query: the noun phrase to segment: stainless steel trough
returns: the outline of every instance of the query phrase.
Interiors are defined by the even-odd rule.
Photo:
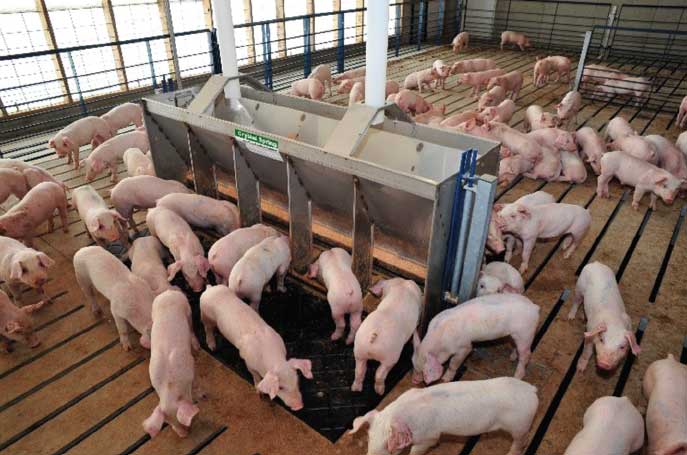
[[[461,153],[470,147],[478,150],[477,174],[488,189],[486,198],[477,197],[474,207],[482,212],[474,243],[482,243],[467,249],[464,268],[471,275],[469,288],[473,289],[486,238],[486,224],[492,201],[498,158],[498,143],[415,124],[394,105],[385,106],[386,119],[382,125],[370,126],[377,110],[364,105],[356,105],[350,108],[269,92],[250,79],[242,76],[241,94],[240,102],[249,115],[238,115],[231,110],[222,90],[229,79],[213,75],[186,108],[174,106],[174,95],[162,94],[144,100],[145,123],[148,130],[155,167],[159,177],[184,181],[192,179],[198,193],[217,196],[219,183],[234,186],[243,226],[261,222],[264,204],[273,204],[288,211],[294,270],[303,272],[312,259],[313,221],[351,239],[354,271],[365,289],[370,283],[374,251],[383,251],[425,269],[423,328],[441,307],[447,242],[451,223],[453,200]],[[465,216],[472,217],[472,211],[466,209]],[[226,182],[220,182],[222,175],[227,175]]]

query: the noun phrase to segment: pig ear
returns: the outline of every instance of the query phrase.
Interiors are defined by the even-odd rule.
[[[309,360],[292,358],[288,360],[288,364],[295,369],[301,372],[305,378],[309,379],[313,379],[312,369],[311,361]]]
[[[466,122],[466,126],[465,126],[467,130],[473,129],[476,125],[476,119],[472,118],[474,119],[471,119]]]
[[[598,325],[590,332],[584,332],[584,337],[586,342],[590,340],[597,335],[602,333],[606,331],[607,329],[607,325],[603,322]]]
[[[10,279],[14,280],[18,280],[21,279],[22,273],[22,265],[21,261],[16,261],[12,263],[10,271]]]
[[[122,222],[127,222],[127,219],[122,216],[117,210],[114,209],[109,212],[113,215],[111,216],[115,217],[118,220]]]
[[[497,213],[501,211],[505,206],[505,204],[499,203],[495,204],[494,203],[492,210]]]
[[[310,264],[308,271],[308,277],[312,279],[313,279],[317,277],[319,272],[319,261],[313,262],[315,263]]]
[[[442,369],[442,365],[438,361],[436,357],[432,354],[427,354],[423,370],[423,374],[424,380],[426,384],[430,384],[437,380],[441,377]]]
[[[196,256],[195,259],[195,263],[199,273],[203,278],[207,278],[207,274],[210,269],[210,265],[208,259],[203,256]]]
[[[104,167],[103,162],[99,159],[93,159],[91,164],[91,168],[96,172],[100,172],[102,171]]]
[[[92,219],[88,221],[87,226],[88,230],[91,231],[95,231],[99,229],[101,225],[98,219],[94,218],[92,218]]]
[[[176,261],[168,266],[167,270],[168,274],[168,281],[172,281],[176,275],[181,269],[183,264],[182,261]]]
[[[63,136],[62,139],[63,144],[65,147],[72,148],[74,147],[74,144],[69,137],[65,136]]]
[[[517,212],[521,214],[526,218],[530,218],[531,214],[531,213],[528,207],[521,205],[519,205],[517,209],[519,211]]]
[[[409,427],[405,422],[398,420],[393,420],[390,425],[390,434],[387,440],[387,450],[392,453],[394,453],[407,447],[412,444],[412,433]]]
[[[274,399],[277,395],[279,388],[279,380],[277,376],[272,372],[268,372],[258,384],[257,389],[262,393],[269,395],[270,399]]]
[[[152,437],[155,437],[159,433],[164,422],[164,415],[158,404],[153,412],[142,424],[144,431]]]
[[[638,355],[641,351],[641,347],[639,346],[635,337],[635,334],[631,331],[626,331],[625,334],[625,338],[627,339],[630,346],[631,350],[634,355]]]
[[[656,184],[661,183],[667,180],[669,178],[665,175],[660,175],[656,177],[654,181]]]
[[[377,297],[381,297],[383,294],[383,289],[385,280],[381,280],[376,283],[376,284],[369,288],[370,292]]]
[[[10,321],[6,323],[5,328],[5,332],[8,334],[12,334],[20,332],[22,328],[20,323],[16,321]]]
[[[349,432],[349,434],[353,434],[360,430],[365,424],[373,425],[372,424],[373,421],[379,413],[378,411],[373,409],[361,417],[354,419],[352,428]]]
[[[179,422],[183,425],[187,427],[191,425],[192,419],[199,413],[199,408],[195,405],[188,401],[182,401],[179,405],[177,411],[176,417]]]
[[[519,293],[519,290],[515,288],[508,284],[504,284],[502,288],[502,292],[509,293]]]
[[[421,340],[417,331],[416,330],[413,334],[413,351],[416,352],[419,348],[421,344]]]
[[[50,267],[54,264],[54,260],[53,260],[46,254],[42,252],[38,252],[37,257],[38,261],[45,267]]]

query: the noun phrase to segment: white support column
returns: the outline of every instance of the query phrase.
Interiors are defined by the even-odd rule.
[[[234,30],[230,0],[213,0],[213,6],[214,22],[217,28],[217,34],[221,60],[223,73],[224,77],[234,77],[239,75],[237,61]],[[240,94],[240,84],[238,78],[228,82],[225,88],[225,97],[229,99],[232,107],[236,108]]]
[[[376,0],[368,2],[367,17],[366,21],[368,34],[368,39],[366,45],[365,101],[368,106],[379,108],[385,104],[385,96],[387,61],[389,9],[389,0]],[[378,124],[384,121],[384,115],[381,111],[371,123]]]
[[[173,67],[175,73],[176,85],[179,89],[183,88],[183,85],[178,56],[174,29],[172,16],[170,2],[169,0],[163,0],[163,5],[166,24],[169,35],[169,46],[171,51]]]

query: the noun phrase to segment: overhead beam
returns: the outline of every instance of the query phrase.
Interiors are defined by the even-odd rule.
[[[165,48],[167,59],[167,65],[169,74],[175,74],[175,75],[174,79],[180,79],[182,75],[175,73],[174,64],[174,53],[171,41],[171,39],[164,40],[165,44]],[[166,9],[165,0],[157,0],[157,4],[161,22],[162,28],[162,33],[166,34],[170,33],[170,29],[167,18],[167,14]]]
[[[309,37],[310,49],[314,51],[315,49],[315,18],[311,16],[310,21],[310,35]],[[313,15],[315,12],[314,0],[306,0],[306,13],[309,15]]]
[[[250,64],[255,63],[256,58],[255,57],[256,53],[255,48],[255,38],[254,27],[252,26],[247,29],[248,62],[246,62]],[[252,0],[244,0],[244,23],[253,23],[252,4]]]
[[[361,44],[364,40],[364,11],[357,11],[356,14],[356,26],[355,28],[356,42]],[[364,8],[364,0],[356,0],[356,9]]]
[[[337,12],[341,11],[341,0],[332,0],[332,11],[336,13]],[[334,14],[332,17],[333,24],[332,29],[337,31],[338,27],[338,14]]]
[[[45,2],[45,0],[36,0],[36,8],[40,18],[48,45],[53,50],[57,49],[55,35]],[[73,99],[67,81],[63,63],[58,54],[53,54],[53,63],[60,79],[62,87],[62,90],[67,100],[67,103],[73,103]]]
[[[120,83],[120,89],[127,92],[129,89],[128,79],[124,68],[125,68],[123,56],[120,44],[117,44],[112,47],[117,75]],[[111,0],[102,0],[102,5],[105,15],[108,34],[112,42],[119,42],[119,37],[115,18],[111,2]]]
[[[214,27],[212,16],[213,14],[212,4],[212,0],[202,0],[202,7],[203,5],[205,24],[207,29],[210,30]]]
[[[285,5],[284,7],[285,0],[276,0],[276,17],[282,21],[277,22],[278,48],[279,57],[286,57],[286,42],[285,23],[283,20],[285,17]]]

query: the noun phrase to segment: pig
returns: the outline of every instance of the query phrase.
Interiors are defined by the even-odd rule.
[[[553,62],[546,58],[537,57],[536,60],[533,71],[533,83],[535,87],[541,87],[545,85],[548,81],[550,73],[554,71]]]
[[[351,268],[352,260],[348,252],[340,248],[331,248],[333,249],[322,252],[316,261],[309,266],[308,278],[317,278],[324,282],[327,289],[327,298],[336,328],[330,339],[335,341],[342,337],[345,329],[345,315],[349,314],[350,324],[350,330],[345,344],[353,343],[357,330],[360,326],[363,308],[361,287]]]
[[[312,78],[308,79],[303,79],[292,83],[290,95],[301,97],[307,97],[313,100],[319,100],[323,97],[325,89],[323,84],[319,79]]]
[[[527,134],[527,136],[533,139],[543,147],[560,151],[565,151],[577,154],[577,145],[575,141],[575,135],[570,132],[553,127],[550,128],[537,129]]]
[[[419,114],[414,117],[414,121],[417,123],[432,125],[440,125],[444,121],[444,117],[446,109],[446,106],[442,104],[443,105],[432,105],[430,110],[422,114]]]
[[[553,82],[557,82],[565,78],[566,82],[570,83],[570,75],[571,63],[570,59],[564,56],[550,56],[545,58],[550,64],[551,72],[556,74],[556,78]]]
[[[608,371],[614,370],[626,356],[629,347],[634,355],[638,355],[641,350],[631,329],[631,320],[626,311],[616,280],[615,273],[607,266],[599,262],[592,262],[584,267],[577,281],[571,309],[568,315],[568,320],[573,320],[577,314],[580,304],[584,304],[584,313],[587,319],[586,326],[587,330],[584,334],[584,350],[577,364],[577,370],[581,372],[585,370],[594,350],[596,350],[596,361],[599,368]]]
[[[503,70],[497,68],[489,70],[476,72],[464,73],[459,77],[459,82],[474,87],[471,94],[476,97],[483,88],[487,86],[488,82],[493,78],[504,74]]]
[[[337,93],[340,94],[350,93],[353,87],[356,83],[361,82],[364,87],[365,81],[365,77],[357,77],[359,78],[346,79],[340,82],[337,88]]]
[[[533,163],[526,158],[520,155],[509,155],[500,159],[499,163],[498,178],[498,185],[509,185],[517,176],[531,172],[533,169]]]
[[[514,378],[502,377],[487,380],[463,381],[436,385],[422,389],[414,388],[405,392],[381,411],[373,410],[353,421],[352,434],[360,430],[365,424],[369,424],[368,455],[393,455],[410,446],[411,455],[423,455],[439,442],[440,435],[469,436],[500,430],[507,432],[514,439],[507,455],[522,455],[526,447],[527,437],[539,404],[536,387]]]
[[[67,193],[67,186],[62,182],[56,179],[47,171],[37,166],[31,165],[23,161],[10,159],[0,159],[0,170],[7,170],[20,172],[24,176],[27,186],[27,190],[34,187],[40,183],[45,182],[52,182],[60,185]],[[0,182],[5,181],[3,177]]]
[[[209,286],[200,298],[200,310],[208,347],[213,351],[216,349],[215,328],[233,345],[237,348],[253,378],[254,384],[258,392],[266,394],[272,399],[279,397],[290,409],[297,411],[303,408],[303,402],[299,387],[298,370],[308,379],[313,379],[312,368],[310,360],[293,358],[286,360],[287,351],[282,338],[253,310],[242,302],[232,290],[223,285]]]
[[[505,249],[504,239],[503,235],[501,231],[498,227],[496,223],[496,212],[493,208],[492,210],[488,227],[488,233],[486,242],[486,246],[496,255],[501,254]]]
[[[491,59],[477,58],[479,59],[474,59],[460,60],[452,64],[450,71],[450,75],[490,70],[496,68],[496,62]]]
[[[418,89],[419,93],[422,93],[423,86],[427,86],[431,92],[431,83],[436,80],[440,78],[438,70],[434,67],[414,72],[408,75],[405,79],[403,85],[404,89]]]
[[[471,111],[467,111],[452,115],[443,120],[440,124],[441,127],[446,128],[453,128],[460,124],[465,122],[471,120],[479,118],[480,114],[477,110],[473,110]]]
[[[398,93],[400,90],[400,84],[395,81],[391,80],[386,82],[385,89],[385,96],[387,96]]]
[[[48,281],[48,270],[56,262],[43,252],[28,247],[16,240],[8,237],[0,237],[0,280],[4,282],[7,289],[15,302],[19,302],[22,296],[22,284],[37,290],[43,302],[51,301],[42,286]]]
[[[192,193],[170,193],[157,200],[156,206],[170,209],[180,216],[193,227],[207,229],[212,229],[221,235],[225,235],[240,227],[239,214],[238,208],[230,202]]]
[[[103,199],[91,185],[84,185],[73,190],[73,195],[72,200],[78,212],[81,219],[84,223],[90,236],[97,245],[104,247],[113,242],[120,241],[127,247],[129,242],[126,230],[121,223],[126,223],[126,219],[113,209],[108,209],[107,205]]]
[[[577,433],[563,455],[578,455],[601,454],[628,455],[637,451],[644,445],[644,422],[641,415],[629,399],[625,397],[606,396],[596,399],[587,409],[583,418],[583,429]]]
[[[134,147],[126,150],[122,157],[126,167],[128,176],[132,177],[140,175],[147,175],[156,176],[156,174],[152,160],[138,148]]]
[[[522,263],[519,269],[520,273],[524,275],[528,268],[529,259],[538,237],[546,239],[564,236],[562,247],[565,259],[569,258],[575,250],[587,232],[591,223],[591,216],[588,210],[577,205],[557,203],[532,206],[521,204],[509,204],[498,213],[497,225],[504,232],[513,234],[521,239],[523,243]]]
[[[561,102],[556,105],[557,112],[556,117],[558,121],[557,126],[569,131],[574,130],[577,122],[577,115],[582,103],[582,95],[577,91],[569,91],[564,97]]]
[[[601,159],[601,173],[597,180],[597,195],[601,197],[609,197],[608,184],[614,176],[624,185],[629,185],[635,188],[632,205],[635,210],[639,210],[639,203],[646,192],[651,192],[650,207],[655,210],[657,196],[662,198],[667,205],[672,204],[685,181],[678,179],[668,172],[651,164],[620,151],[605,153]]]
[[[526,177],[532,179],[542,179],[551,182],[558,180],[562,171],[561,152],[555,149],[549,148],[543,148],[544,151],[539,161],[535,163],[531,170],[522,174]]]
[[[155,207],[156,201],[166,195],[173,193],[192,193],[192,191],[181,183],[173,180],[164,180],[154,176],[143,175],[143,176],[128,177],[119,182],[111,191],[111,200],[115,208],[122,216],[128,220],[131,228],[136,232],[139,232],[133,217],[133,213],[134,209],[145,209]]]
[[[638,136],[637,132],[632,128],[625,118],[621,117],[615,117],[609,121],[605,129],[603,137],[605,139],[609,139],[609,138],[613,141],[629,136]]]
[[[587,178],[587,172],[583,161],[579,156],[572,152],[562,150],[560,151],[562,172],[558,180],[563,182],[584,183]]]
[[[526,110],[525,119],[524,117],[523,124],[526,132],[546,128],[552,128],[556,127],[558,120],[555,115],[544,111],[539,105],[530,105]]]
[[[652,144],[657,153],[657,163],[659,167],[669,172],[680,180],[687,180],[687,165],[685,157],[677,147],[670,141],[659,135],[648,135],[644,138]]]
[[[416,114],[421,114],[429,111],[432,107],[431,103],[426,102],[422,96],[411,90],[406,89],[402,89],[396,94],[392,94],[386,100],[396,103],[404,112]]]
[[[556,199],[549,193],[540,190],[533,193],[527,194],[518,199],[513,203],[533,206],[538,205],[555,203]],[[517,242],[521,249],[522,242],[512,235],[508,234],[503,236],[505,243],[506,251],[504,261],[509,264]],[[495,213],[499,212],[507,205],[503,204],[495,204],[494,209]]]
[[[527,48],[532,47],[532,45],[527,37],[522,33],[511,31],[505,31],[501,33],[501,40],[500,47],[503,52],[504,45],[509,44],[513,44],[520,48],[521,51],[523,51]]]
[[[492,89],[493,87],[500,86],[504,89],[506,93],[510,93],[510,97],[512,100],[516,100],[523,83],[522,73],[516,70],[505,74],[490,78],[487,85],[487,89]]]
[[[598,83],[602,83],[609,79],[616,79],[620,77],[616,75],[619,75],[618,71],[609,67],[602,65],[590,64],[592,65],[585,65],[581,82],[584,83],[590,83],[594,84]]]
[[[626,136],[615,140],[607,144],[607,148],[610,150],[620,150],[634,157],[650,163],[656,165],[658,164],[658,155],[655,147],[653,143],[640,136]]]
[[[291,260],[291,255],[288,236],[280,235],[281,236],[268,237],[256,245],[249,248],[233,267],[229,276],[228,287],[237,294],[239,298],[248,299],[254,310],[258,312],[263,289],[276,274],[277,291],[286,292],[284,282]]]
[[[676,120],[676,124],[681,128],[685,128],[685,127],[687,123],[687,96],[685,96],[681,102],[678,112]]]
[[[22,199],[29,189],[26,179],[23,173],[17,170],[9,168],[4,169],[0,167],[0,203],[4,203],[12,194],[18,199]]]
[[[668,354],[667,358],[655,361],[648,367],[644,375],[642,386],[643,393],[648,402],[646,413],[646,427],[648,439],[648,454],[677,455],[687,453],[687,389],[687,367],[676,361],[672,354]]]
[[[687,132],[682,132],[678,137],[677,142],[676,140],[676,145],[687,159]]]
[[[481,95],[478,104],[478,110],[481,111],[487,107],[496,106],[504,100],[506,96],[505,88],[499,85],[494,85],[496,86],[491,87],[488,91]]]
[[[209,262],[217,283],[219,284],[228,285],[229,277],[234,266],[243,256],[247,250],[256,245],[266,238],[277,236],[278,232],[273,228],[260,224],[256,224],[250,227],[241,228],[234,231],[218,240],[213,244],[208,253]]]
[[[175,260],[167,269],[169,282],[181,271],[186,281],[194,292],[200,292],[204,286],[210,266],[208,260],[205,258],[203,248],[198,238],[184,219],[175,212],[164,207],[156,207],[148,211],[146,221],[150,234],[158,238],[170,251]]]
[[[503,146],[514,154],[520,155],[529,160],[530,162],[535,163],[539,161],[544,153],[543,148],[534,136],[524,134],[502,123],[496,122],[491,122],[486,124],[481,127],[485,130],[494,138],[502,142]]]
[[[14,305],[3,291],[0,291],[0,340],[7,352],[12,352],[12,342],[20,342],[32,348],[34,348],[40,345],[40,341],[34,332],[33,322],[30,315],[41,308],[46,302],[42,301],[36,304],[27,305],[20,308]]]
[[[356,82],[350,92],[349,97],[348,105],[350,106],[357,102],[364,100],[365,96],[365,82]]]
[[[332,97],[332,83],[331,68],[329,64],[322,64],[315,67],[314,69],[308,77],[308,79],[316,79],[320,81],[324,86],[328,88],[329,94]]]
[[[439,379],[446,383],[453,380],[458,369],[472,349],[472,343],[479,341],[487,341],[509,336],[513,339],[516,348],[510,360],[519,359],[514,375],[518,379],[523,379],[531,354],[531,344],[534,337],[539,319],[539,306],[534,304],[527,297],[509,292],[508,294],[491,294],[477,297],[440,313],[431,320],[425,336],[420,343],[419,337],[414,337],[413,370],[413,383],[418,384],[423,381],[428,385]],[[448,365],[444,372],[443,366],[447,361]]]
[[[132,123],[138,128],[143,127],[143,111],[141,105],[136,103],[126,102],[115,107],[100,117],[109,125],[112,136],[115,136],[120,129],[130,125]]]
[[[635,100],[635,106],[647,101],[652,89],[651,83],[648,79],[640,77],[631,77],[621,74],[619,78],[608,80],[596,87],[594,91],[594,98],[610,99],[617,96],[628,97]]]
[[[480,114],[478,118],[481,122],[486,123],[494,121],[503,123],[507,125],[511,119],[516,109],[515,103],[509,99],[505,99],[496,106],[486,107]]]
[[[375,375],[375,393],[382,395],[385,389],[385,380],[389,372],[398,360],[404,346],[416,331],[419,319],[422,296],[420,288],[412,281],[399,278],[393,278],[388,280],[381,280],[369,289],[371,293],[382,298],[377,308],[367,316],[356,333],[354,342],[355,370],[355,378],[350,390],[357,392],[362,391],[363,382],[367,368],[367,361],[371,359],[380,362]]]
[[[158,239],[152,236],[147,236],[138,238],[134,241],[129,251],[129,257],[131,260],[131,270],[133,274],[143,279],[149,285],[155,296],[159,295],[170,288],[167,270],[162,259],[168,259],[168,254]]]
[[[507,293],[511,293],[520,294],[524,293],[524,283],[522,278],[518,271],[508,263],[495,261],[485,265],[480,273],[477,290],[477,297],[490,294]]]
[[[48,142],[48,147],[54,149],[59,157],[68,156],[67,164],[74,162],[74,168],[78,170],[80,165],[79,152],[79,147],[85,145],[90,144],[94,148],[112,137],[111,129],[107,122],[99,117],[89,116],[76,120],[55,134]]]
[[[442,60],[434,60],[432,68],[436,71],[435,86],[434,84],[435,89],[440,88],[445,89],[445,82],[450,74],[450,67]]]
[[[159,402],[151,414],[143,423],[143,430],[154,438],[160,431],[164,422],[168,423],[179,437],[183,438],[187,436],[193,419],[199,412],[199,408],[193,402],[192,392],[194,380],[194,362],[193,351],[199,351],[199,344],[193,333],[191,317],[191,308],[185,295],[177,289],[170,289],[157,296],[154,300],[152,306],[151,351],[149,369],[150,381],[159,398]]]
[[[107,168],[110,170],[111,182],[117,182],[117,167],[119,163],[123,158],[124,152],[130,148],[136,148],[147,151],[150,147],[147,133],[143,129],[121,134],[109,139],[94,149],[86,159],[81,161],[81,166],[84,166],[86,170],[86,180],[90,182]]]
[[[462,51],[468,49],[469,41],[469,32],[461,32],[456,35],[453,39],[451,43],[453,54],[457,54]]]
[[[600,136],[590,127],[583,127],[575,132],[575,139],[579,147],[580,156],[584,159],[585,162],[589,163],[595,173],[599,175],[601,171],[600,161],[602,156],[606,153],[606,145]]]
[[[344,80],[357,78],[364,77],[366,73],[366,67],[359,67],[361,68],[352,69],[344,72],[333,77],[332,79],[334,83],[339,83]]]
[[[150,329],[152,324],[151,313],[154,296],[150,287],[143,279],[136,276],[116,257],[100,246],[91,246],[82,248],[74,254],[73,263],[77,282],[86,298],[90,303],[94,315],[99,318],[103,313],[96,299],[96,290],[110,302],[110,309],[124,350],[129,351],[132,347],[129,336],[129,330],[132,326],[140,335],[140,345],[146,349],[150,349]]]
[[[65,233],[69,231],[67,221],[67,201],[65,193],[61,186],[51,182],[42,182],[28,192],[21,201],[10,208],[4,215],[0,216],[0,235],[15,238],[21,238],[28,247],[32,246],[36,228],[40,226],[43,222],[48,221],[48,232],[54,232],[54,212],[57,208],[62,224],[62,228]]]

